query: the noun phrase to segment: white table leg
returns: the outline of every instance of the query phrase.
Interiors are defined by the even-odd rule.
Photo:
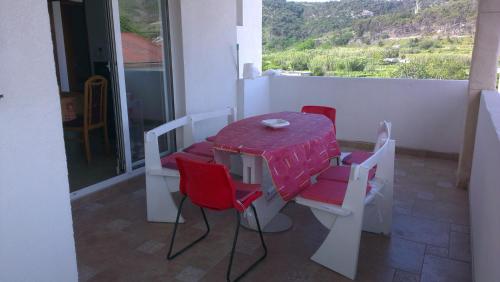
[[[234,175],[243,176],[242,173],[242,161],[239,155],[223,151],[218,150],[214,150],[214,158],[216,163],[222,164],[229,168],[230,169],[230,173]]]
[[[223,151],[218,150],[214,150],[214,158],[216,163],[225,165],[226,167],[230,168],[231,166],[231,162],[230,153]]]
[[[272,181],[265,181],[270,180],[270,176],[268,175],[263,176],[263,161],[261,157],[257,156],[242,155],[243,171],[243,181],[246,183],[261,184],[264,195],[255,201],[254,205],[258,214],[260,224],[264,232],[280,232],[288,230],[292,225],[291,219],[287,216],[278,212],[287,204],[277,193],[272,184]],[[257,231],[257,228],[255,218],[251,209],[247,209],[241,223],[246,227]]]

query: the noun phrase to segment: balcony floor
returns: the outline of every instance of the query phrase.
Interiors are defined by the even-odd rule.
[[[138,177],[101,193],[73,203],[73,214],[80,281],[224,281],[234,229],[234,212],[208,212],[208,219],[212,227],[210,235],[203,241],[172,261],[166,261],[165,257],[173,224],[149,223],[145,221],[145,186],[143,177]],[[471,281],[471,260],[469,242],[469,221],[467,192],[453,188],[456,162],[443,160],[398,155],[396,160],[393,227],[392,238],[363,232],[359,257],[357,281]],[[283,233],[265,235],[269,256],[242,280],[248,281],[351,281],[313,262],[309,258],[320,245],[327,232],[307,208],[290,202],[282,211],[295,221],[292,229]],[[243,230],[240,234],[234,267],[235,274],[261,254],[257,233]],[[188,222],[180,227],[178,243],[182,244],[203,233],[203,225],[199,210],[187,203],[184,214]]]

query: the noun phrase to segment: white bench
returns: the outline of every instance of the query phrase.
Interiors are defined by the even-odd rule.
[[[179,191],[179,174],[176,169],[168,168],[162,166],[158,142],[159,137],[172,131],[180,129],[184,129],[184,143],[186,147],[192,144],[195,137],[195,123],[214,118],[227,117],[228,123],[234,122],[236,118],[236,112],[235,108],[227,108],[222,110],[189,115],[169,122],[155,128],[149,131],[145,132],[145,165],[147,212],[147,217],[148,221],[157,222],[175,222],[177,213],[177,207],[171,194],[175,192]],[[181,216],[180,222],[185,222]]]
[[[330,231],[320,247],[310,259],[351,279],[355,279],[357,267],[360,239],[362,230],[389,235],[391,231],[392,217],[395,141],[391,139],[391,124],[383,121],[378,132],[376,149],[371,156],[360,164],[351,164],[348,182],[343,184],[337,181],[319,180],[295,199],[297,203],[310,207],[316,218]],[[332,189],[345,189],[345,196],[332,205]],[[376,167],[375,177],[369,181],[369,171]],[[371,190],[367,193],[367,185],[371,185]]]

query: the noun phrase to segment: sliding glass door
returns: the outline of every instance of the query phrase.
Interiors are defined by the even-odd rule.
[[[118,0],[113,2],[118,4],[119,12],[119,27],[123,60],[124,80],[126,95],[122,95],[126,100],[128,116],[128,129],[130,142],[131,160],[133,167],[142,166],[144,157],[144,132],[156,127],[173,118],[173,101],[170,52],[167,4],[167,0],[149,1],[139,0]],[[174,149],[173,136],[164,136],[159,140],[160,152],[167,153]]]

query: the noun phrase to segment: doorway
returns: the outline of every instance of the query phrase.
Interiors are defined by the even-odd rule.
[[[167,0],[152,1],[134,0],[48,0],[54,46],[54,54],[64,123],[66,151],[71,192],[94,185],[124,173],[129,173],[144,165],[144,132],[156,127],[174,118],[169,29]],[[88,94],[87,84],[96,76],[103,77],[107,84],[104,110],[99,115],[105,115],[106,130],[101,128],[89,132],[89,142],[80,142],[84,134],[80,131],[68,130],[67,124],[86,115],[95,115],[95,110],[91,110],[89,96],[95,100],[95,94]],[[175,151],[175,136],[170,134],[159,139],[159,146],[162,155]],[[106,132],[110,142],[106,142]]]
[[[102,0],[68,1],[49,1],[49,7],[56,65],[56,69],[60,92],[61,105],[70,190],[72,192],[118,175],[124,172],[124,162],[122,158],[121,133],[117,126],[117,94],[113,87],[113,75],[110,65],[110,51],[109,32],[107,28],[107,7]],[[101,79],[101,85],[95,82],[97,77]],[[95,126],[99,122],[104,126]],[[89,120],[86,127],[84,120]]]

